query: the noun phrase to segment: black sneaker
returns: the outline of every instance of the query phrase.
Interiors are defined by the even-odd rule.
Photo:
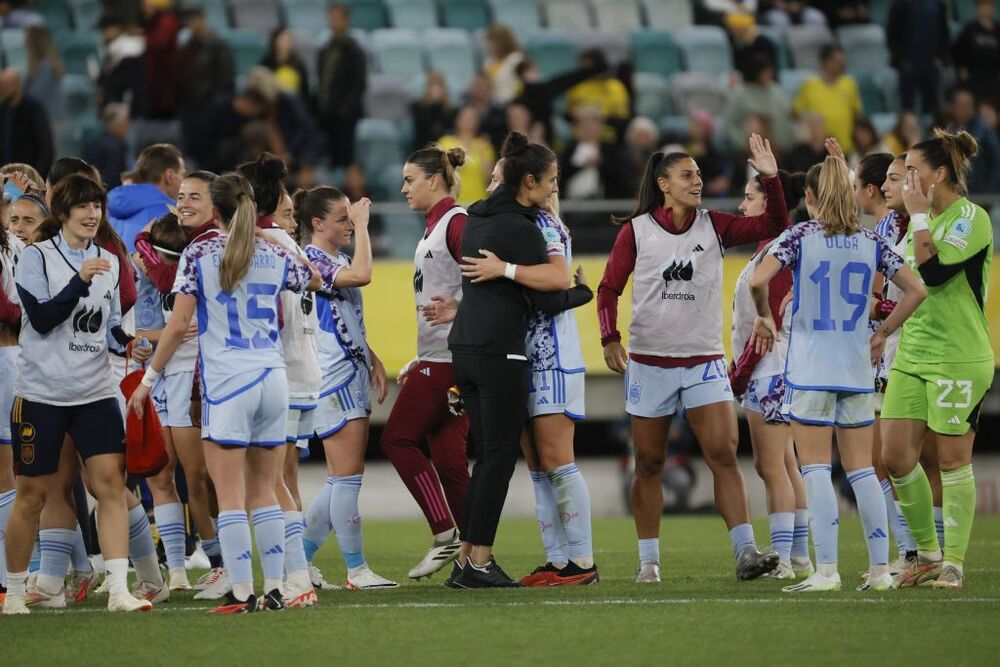
[[[258,603],[256,598],[251,594],[246,600],[242,601],[237,599],[232,592],[228,592],[222,604],[210,610],[209,613],[218,614],[243,614],[256,612],[258,609]]]
[[[470,562],[463,569],[460,575],[455,581],[456,588],[503,588],[522,587],[522,583],[512,580],[491,557],[491,561],[484,566],[476,566]]]
[[[453,568],[451,573],[447,580],[442,584],[445,588],[454,589],[461,588],[456,583],[463,571],[463,567],[457,560],[453,562]]]
[[[567,565],[555,575],[549,578],[548,583],[551,586],[588,585],[596,583],[601,579],[600,578],[595,564],[589,568],[582,568],[571,560]]]
[[[282,594],[279,589],[274,589],[261,597],[258,602],[258,611],[275,611],[284,610],[285,606]]]

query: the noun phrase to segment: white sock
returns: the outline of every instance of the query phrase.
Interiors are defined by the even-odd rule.
[[[128,562],[128,558],[117,558],[115,559],[107,559],[105,562],[106,567],[109,592],[110,595],[121,594],[129,594],[127,583]]]
[[[24,599],[26,596],[26,586],[29,573],[27,570],[21,572],[6,572],[6,578],[7,596],[13,598],[19,598]]]
[[[659,563],[660,556],[659,549],[659,538],[638,539],[639,560],[641,564],[650,563]]]
[[[433,539],[435,545],[440,545],[451,544],[457,536],[457,528],[452,528],[440,533],[434,534]]]
[[[159,587],[163,587],[164,583],[161,570],[160,570],[157,556],[155,553],[145,557],[133,560],[133,564],[137,581],[147,582]],[[107,568],[107,561],[104,566]]]

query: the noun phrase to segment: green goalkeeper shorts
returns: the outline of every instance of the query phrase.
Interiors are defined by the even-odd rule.
[[[958,436],[966,434],[970,427],[976,429],[982,400],[989,389],[994,375],[993,361],[962,363],[912,364],[897,356],[889,377],[881,412],[881,419],[908,419],[924,421],[931,430],[944,435]]]

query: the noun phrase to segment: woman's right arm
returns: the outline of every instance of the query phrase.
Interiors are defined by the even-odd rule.
[[[336,272],[333,282],[334,287],[362,287],[370,284],[373,274],[373,261],[370,237],[368,229],[371,201],[367,198],[363,198],[349,205],[349,216],[355,228],[355,249],[351,264],[342,268]]]
[[[627,356],[621,342],[621,335],[617,328],[618,301],[634,269],[637,253],[634,232],[631,223],[626,223],[619,233],[608,259],[603,276],[597,291],[597,304],[601,341],[606,363],[611,370],[624,375],[627,368]]]

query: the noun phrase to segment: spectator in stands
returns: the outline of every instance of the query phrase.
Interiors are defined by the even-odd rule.
[[[525,57],[512,30],[505,25],[494,23],[486,31],[485,36],[489,56],[484,65],[484,72],[490,79],[493,85],[493,98],[496,103],[502,105],[509,103],[521,92],[521,82],[516,73],[516,68]]]
[[[752,80],[759,71],[760,67],[759,61],[763,58],[770,65],[773,70],[777,69],[778,58],[776,48],[770,39],[760,34],[756,27],[756,23],[752,14],[745,12],[734,12],[726,15],[725,22],[732,48],[734,70],[738,72],[744,81]],[[739,144],[744,142],[746,137],[741,137]]]
[[[625,134],[625,152],[623,158],[625,166],[626,189],[630,194],[637,191],[645,165],[651,155],[659,149],[660,133],[654,121],[644,116],[636,116],[630,121]]]
[[[54,158],[52,130],[46,111],[42,105],[24,94],[21,78],[16,68],[8,67],[0,71],[0,165],[12,162],[23,162],[31,165],[43,174],[47,174]]]
[[[444,135],[454,122],[455,112],[449,96],[444,75],[439,71],[431,71],[427,75],[424,91],[421,97],[411,103],[410,107],[414,136],[413,149],[416,150]]]
[[[576,112],[574,127],[574,138],[559,155],[560,175],[560,191],[563,196],[570,199],[626,198],[632,196],[627,172],[622,168],[623,154],[618,144],[605,139],[605,121],[598,109],[582,109]]]
[[[187,154],[194,158],[198,167],[219,173],[234,168],[237,163],[244,161],[243,134],[244,126],[269,116],[271,109],[268,100],[256,91],[244,90],[236,95],[216,98],[194,117],[189,128]]]
[[[856,167],[863,157],[874,153],[887,153],[888,149],[881,140],[876,129],[870,120],[864,116],[859,116],[856,120],[852,135],[854,149],[853,154],[847,156],[850,164]]]
[[[272,31],[267,52],[261,61],[261,65],[273,71],[278,84],[283,91],[299,96],[302,102],[308,106],[310,98],[308,86],[308,72],[304,62],[295,50],[295,38],[292,29],[286,26],[279,26]]]
[[[790,150],[794,142],[791,118],[791,106],[782,88],[775,80],[776,70],[773,62],[761,53],[753,53],[744,65],[743,82],[736,87],[729,96],[724,114],[728,142],[730,146],[742,146],[746,141],[746,135],[743,130],[746,119],[751,113],[767,117],[774,132],[775,148],[785,151]]]
[[[479,112],[483,129],[489,136],[496,151],[499,151],[508,131],[507,113],[506,108],[494,102],[492,94],[492,82],[485,73],[475,75],[462,95],[461,106],[470,106],[476,108]],[[446,127],[450,127],[453,121],[453,117]],[[417,149],[422,148],[425,144],[420,144]],[[442,132],[433,136],[441,136]]]
[[[47,28],[36,26],[25,30],[25,48],[28,58],[27,78],[25,83],[26,95],[41,103],[45,108],[51,122],[56,125],[65,119],[66,111],[62,85],[64,70],[60,55]]]
[[[304,101],[299,95],[282,89],[273,71],[262,66],[252,68],[245,76],[245,90],[258,93],[268,102],[269,112],[265,119],[271,136],[269,151],[278,154],[295,172],[301,165],[317,163],[320,157],[317,138],[318,132]],[[257,154],[253,153],[250,157],[255,158]]]
[[[922,133],[918,116],[911,111],[903,111],[899,115],[893,128],[881,138],[888,152],[896,156],[908,151],[911,146],[920,141]]]
[[[593,71],[594,75],[570,88],[566,95],[566,114],[571,120],[577,111],[583,109],[598,109],[606,121],[605,138],[610,141],[615,141],[623,134],[631,115],[631,100],[628,90],[622,81],[612,76],[605,54],[599,49],[586,49],[580,56],[580,71]]]
[[[184,23],[190,32],[190,36],[178,53],[178,99],[184,150],[190,152],[190,135],[195,117],[215,98],[220,96],[229,97],[233,95],[235,70],[233,53],[228,44],[217,36],[207,22],[203,8],[193,7],[184,11]]]
[[[354,150],[355,128],[363,113],[363,97],[367,82],[366,57],[364,51],[349,33],[350,21],[350,10],[346,4],[333,4],[328,11],[329,25],[332,32],[330,40],[321,51],[318,58],[318,110],[320,122],[327,135],[329,159],[332,166],[346,166],[354,162]]]
[[[708,111],[701,108],[690,113],[687,134],[683,141],[684,151],[696,161],[701,171],[701,176],[703,183],[704,194],[708,196],[723,196],[728,192],[730,181],[726,173],[726,161],[724,157],[716,147],[715,137],[716,127],[715,117]]]
[[[813,165],[823,161],[827,155],[825,144],[828,134],[826,124],[823,117],[816,113],[808,113],[803,116],[804,139],[798,143],[788,156],[788,170],[792,172],[805,172]]]
[[[821,67],[819,76],[812,76],[804,82],[799,91],[794,102],[793,109],[798,114],[814,113],[820,115],[824,120],[827,132],[838,140],[846,153],[853,151],[852,133],[855,119],[863,110],[856,80],[846,72],[847,64],[845,52],[839,45],[829,44],[822,47],[820,54]]]
[[[104,187],[108,189],[121,185],[121,174],[127,170],[129,158],[127,137],[130,129],[129,107],[121,103],[113,103],[105,106],[101,113],[102,133],[92,140],[84,149],[83,156],[84,160],[95,167],[100,172]]]
[[[810,6],[803,0],[772,0],[761,2],[758,8],[758,16],[762,17],[763,23],[779,27],[787,27],[793,25],[826,25],[826,16],[819,10]]]
[[[40,14],[15,6],[22,3],[17,3],[10,0],[0,0],[0,29],[18,29],[44,25],[44,19]]]
[[[143,0],[143,27],[145,38],[145,76],[148,104],[145,117],[154,120],[170,120],[177,116],[178,35],[182,26],[173,8],[174,0]]]
[[[375,199],[368,186],[366,174],[362,165],[357,162],[348,166],[344,173],[344,181],[339,190],[353,203],[367,197],[371,200]],[[369,214],[368,231],[372,245],[372,256],[388,256],[391,252],[391,248],[384,237],[384,221],[378,213],[371,211]]]
[[[460,178],[460,188],[455,200],[460,204],[466,206],[486,197],[486,189],[490,181],[492,171],[496,161],[496,154],[489,138],[481,132],[479,111],[472,107],[462,107],[455,116],[454,133],[441,137],[438,142],[439,146],[446,151],[452,148],[461,147],[466,151],[465,163],[456,170]]]
[[[868,0],[811,0],[811,4],[823,12],[826,17],[827,24],[833,29],[844,25],[870,23],[871,18]]]
[[[154,144],[143,149],[138,156],[133,183],[116,187],[107,193],[108,220],[126,245],[130,253],[135,251],[135,238],[149,221],[168,212],[168,207],[174,206],[185,174],[185,164],[180,152],[175,146],[168,144]]]
[[[99,20],[98,27],[101,32],[103,46],[100,71],[97,83],[98,109],[110,103],[125,103],[129,105],[132,118],[144,117],[146,110],[146,86],[144,56],[145,48],[145,40],[143,36],[129,34],[120,15],[112,13],[104,13]]]
[[[606,70],[606,66],[602,68],[599,63],[591,62],[579,69],[563,73],[544,81],[541,78],[541,72],[530,57],[525,57],[515,70],[522,84],[522,93],[513,101],[527,109],[533,122],[539,123],[543,131],[544,144],[551,145],[554,135],[552,116],[556,98],[577,85]],[[537,140],[529,135],[529,140],[533,142]],[[508,126],[511,116],[508,111]],[[509,130],[515,130],[512,125]],[[567,111],[569,106],[567,99]]]
[[[505,128],[510,132],[519,132],[529,137],[529,142],[547,145],[546,128],[544,123],[534,118],[530,109],[520,102],[515,102],[508,105],[505,109]]]
[[[947,111],[951,121],[949,131],[965,130],[975,138],[979,146],[979,152],[971,161],[972,167],[966,179],[968,190],[971,194],[1000,193],[1000,141],[995,130],[977,112],[976,100],[973,94],[968,88],[956,87],[951,92]]]
[[[949,53],[949,41],[947,11],[945,5],[939,0],[896,0],[890,10],[886,34],[892,65],[899,73],[901,103],[905,110],[917,110],[917,94],[920,98],[920,112],[931,113],[939,107],[941,74]]]
[[[996,0],[976,0],[977,18],[966,25],[956,39],[951,51],[960,81],[970,88],[981,99],[989,99],[996,103],[1000,100],[1000,44],[1000,25],[996,20]]]

